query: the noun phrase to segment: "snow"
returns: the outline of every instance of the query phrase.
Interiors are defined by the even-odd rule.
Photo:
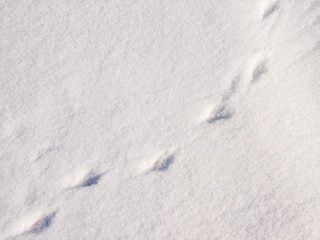
[[[318,239],[320,235],[320,83],[320,0],[226,0],[179,0],[175,1],[117,0],[97,1],[65,0],[3,0],[0,4],[0,170],[0,239],[78,239]]]

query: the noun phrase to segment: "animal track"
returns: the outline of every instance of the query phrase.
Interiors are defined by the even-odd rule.
[[[258,81],[262,76],[264,74],[268,71],[267,70],[266,66],[265,61],[261,61],[257,63],[253,69],[252,73],[252,77],[251,81],[252,83]]]
[[[224,95],[222,98],[221,102],[209,115],[206,119],[205,121],[210,124],[213,124],[219,121],[231,119],[233,115],[233,111],[229,108],[230,104],[230,100],[235,94],[239,87],[240,83],[240,76],[235,76],[237,77],[234,77],[228,90]],[[261,76],[267,72],[267,69],[266,64],[267,60],[261,53],[254,57],[253,65],[250,64],[249,70],[250,71],[246,73],[247,85],[246,83],[247,87],[249,83],[253,83],[259,80],[260,80]],[[244,92],[249,88],[245,87]],[[243,92],[242,97],[244,96],[245,92],[244,94]]]
[[[33,233],[38,234],[42,232],[49,227],[52,223],[57,213],[55,212],[52,213],[48,215],[44,216],[43,216],[35,222],[27,232],[29,233]]]
[[[38,212],[28,215],[21,219],[17,221],[14,225],[10,226],[8,226],[7,231],[5,235],[5,239],[9,239],[21,236],[28,234],[39,234],[41,233],[51,226],[58,211],[54,211],[49,214],[45,214]]]
[[[240,78],[241,77],[238,76],[234,77],[228,90],[224,95],[218,108],[213,110],[209,115],[209,117],[207,117],[206,122],[212,124],[220,120],[226,120],[231,118],[232,117],[232,113],[231,112],[227,106],[228,102],[235,93],[239,85],[240,79]]]
[[[210,114],[212,115],[208,117],[206,121],[211,124],[212,124],[220,120],[226,120],[231,118],[232,116],[232,114],[230,110],[224,105],[222,105],[216,110],[212,113]]]
[[[102,176],[103,175],[99,174],[89,173],[88,175],[84,177],[84,178],[78,186],[79,187],[86,187],[94,185],[96,185],[99,181]]]
[[[167,171],[172,164],[173,164],[175,157],[174,153],[165,152],[165,153],[156,158],[153,158],[156,160],[152,161],[147,161],[143,162],[141,167],[142,167],[144,173],[157,172],[162,172]]]
[[[150,170],[153,171],[164,171],[168,170],[169,166],[173,163],[174,159],[174,155],[172,154],[165,154],[158,158],[158,159],[154,164]]]
[[[66,185],[66,188],[77,188],[90,187],[90,186],[98,184],[101,178],[104,174],[105,173],[100,174],[96,173],[93,171],[86,171],[82,169],[83,170],[79,170],[68,176],[64,180],[64,185]]]
[[[279,2],[276,2],[272,3],[268,5],[267,6],[264,11],[263,15],[263,19],[266,19],[267,18],[273,13],[277,10],[278,10],[279,6]]]
[[[233,95],[237,89],[240,81],[240,77],[238,76],[237,76],[232,80],[231,85],[229,89],[223,97],[222,100],[224,102],[228,101]]]
[[[52,152],[57,151],[59,146],[51,146],[44,148],[40,149],[35,160],[36,161],[37,161],[47,156],[52,153]]]

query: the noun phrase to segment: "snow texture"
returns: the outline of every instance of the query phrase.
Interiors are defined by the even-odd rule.
[[[141,239],[269,239],[320,239],[320,234],[320,4],[320,0],[228,0],[224,1],[184,0],[104,0],[92,1],[70,0],[1,0],[0,5],[0,183],[0,240]]]

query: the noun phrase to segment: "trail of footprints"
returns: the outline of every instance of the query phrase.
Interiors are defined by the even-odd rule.
[[[251,84],[254,84],[260,80],[268,72],[267,63],[267,59],[264,55],[260,53],[259,55],[253,58],[254,60],[252,65],[248,67],[250,74],[244,74],[247,75],[243,77],[239,76],[235,76],[232,80],[229,88],[223,96],[219,104],[215,107],[210,112],[205,121],[210,124],[213,124],[217,122],[224,121],[231,119],[233,115],[233,111],[230,103],[232,98],[234,98],[238,94],[242,77],[244,81],[243,80],[246,89],[245,92],[249,90]],[[264,20],[270,16],[278,10],[280,6],[279,1],[273,1],[266,5],[264,9],[263,14],[262,20]]]
[[[241,79],[241,76],[237,76],[232,79],[229,88],[223,96],[219,105],[212,110],[205,121],[210,124],[213,124],[217,122],[229,120],[232,118],[233,114],[232,108],[230,106],[230,100],[237,94]],[[142,173],[148,174],[149,173],[161,173],[166,171],[171,167],[175,160],[175,152],[166,152],[156,158],[151,159],[147,165],[143,169]],[[29,227],[24,227],[22,233],[17,232],[12,236],[16,236],[26,234],[40,234],[52,225],[59,211],[55,211],[48,214],[43,214],[29,225]],[[68,189],[78,189],[90,187],[97,185],[105,173],[98,173],[91,170],[84,174],[80,174],[73,179],[67,188]],[[264,59],[255,61],[251,70],[251,79],[248,81],[249,85],[258,82],[267,72],[267,61]],[[279,1],[268,4],[263,13],[263,19],[267,18],[279,9]],[[50,149],[46,152],[41,152],[37,158],[38,161],[43,155],[49,153],[53,149]]]
[[[25,235],[34,234],[40,234],[45,231],[53,225],[56,218],[58,214],[57,210],[53,211],[42,211],[42,214],[36,213],[27,215],[18,222],[16,226],[12,226],[12,229],[8,232],[6,237],[9,239]],[[98,173],[92,170],[84,172],[83,171],[73,175],[70,177],[68,182],[64,189],[66,190],[79,189],[84,188],[91,187],[98,184],[102,177],[106,173]]]
[[[233,115],[233,111],[231,106],[230,101],[237,93],[239,89],[240,81],[241,80],[240,76],[236,76],[231,82],[229,89],[226,92],[222,98],[220,104],[217,106],[210,112],[205,121],[210,124],[214,124],[215,123],[223,120],[227,120],[231,119]],[[249,76],[246,76],[247,80],[245,81],[248,83],[246,87],[247,89],[245,92],[249,89],[251,84],[254,84],[264,77],[263,76],[267,73],[267,62],[265,58],[260,57],[256,59],[252,65]]]

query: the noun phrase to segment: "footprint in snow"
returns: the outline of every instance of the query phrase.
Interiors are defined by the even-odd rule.
[[[91,170],[89,171],[78,170],[71,175],[64,179],[64,185],[66,185],[66,188],[79,188],[90,187],[98,184],[104,174],[105,173],[97,173]]]
[[[257,81],[261,79],[262,75],[266,73],[267,72],[266,61],[264,60],[260,60],[262,61],[258,61],[254,66],[252,73],[251,83],[257,82]]]
[[[172,154],[170,155],[164,155],[162,156],[155,162],[150,170],[153,171],[158,171],[162,172],[168,170],[169,166],[173,163],[174,159],[174,155]]]
[[[39,218],[31,227],[27,232],[29,233],[33,233],[38,234],[42,232],[48,228],[49,227],[50,227],[53,222],[54,219],[57,213],[55,212],[52,213],[48,215],[45,215]]]
[[[231,98],[235,95],[238,89],[240,81],[240,78],[241,77],[237,76],[232,79],[232,80],[229,88],[223,96],[220,104],[214,109],[210,111],[209,116],[207,116],[205,121],[208,123],[212,124],[218,121],[230,119],[232,117],[232,113],[228,106],[228,103]]]
[[[240,79],[240,78],[241,77],[238,76],[234,77],[227,92],[224,95],[222,99],[222,102],[226,102],[230,100],[230,99],[236,92],[239,85]]]
[[[60,147],[61,146],[57,146],[52,145],[42,148],[39,150],[35,159],[35,161],[38,161],[48,156],[55,151],[57,151]]]
[[[232,117],[232,113],[228,108],[226,105],[222,105],[217,108],[217,109],[212,112],[206,120],[206,122],[210,124],[214,124],[216,122],[222,120],[227,120],[231,118]]]
[[[269,18],[268,17],[279,9],[279,2],[277,1],[275,2],[273,2],[267,5],[264,10],[263,15],[263,19]]]
[[[39,212],[36,212],[26,216],[23,218],[17,221],[14,225],[10,226],[8,226],[7,231],[8,231],[6,234],[5,239],[9,239],[21,236],[28,234],[39,234],[51,227],[58,212],[59,211],[55,211],[53,212],[44,214]]]
[[[79,187],[87,187],[98,184],[99,181],[102,176],[101,174],[89,173],[91,174],[89,174],[82,180],[78,186]]]
[[[142,168],[144,173],[157,172],[163,172],[167,171],[174,162],[175,158],[175,154],[173,153],[166,152],[166,153],[154,158],[150,161],[150,160],[144,162]]]

